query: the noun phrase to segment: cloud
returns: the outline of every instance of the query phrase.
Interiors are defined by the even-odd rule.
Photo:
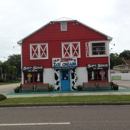
[[[0,57],[8,57],[9,55],[16,54],[20,54],[21,52],[20,47],[17,47],[13,48],[13,46],[17,46],[17,41],[18,41],[36,30],[50,21],[57,19],[61,17],[66,17],[74,19],[76,19],[89,26],[104,33],[113,37],[113,39],[112,43],[116,44],[115,48],[112,44],[109,46],[113,47],[113,51],[117,52],[121,52],[126,49],[130,49],[129,42],[130,19],[129,17],[130,7],[129,9],[130,1],[114,0],[21,0],[0,0],[0,47]]]

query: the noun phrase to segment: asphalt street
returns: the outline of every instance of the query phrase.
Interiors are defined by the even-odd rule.
[[[104,106],[98,105],[92,105],[88,106],[62,106],[57,107],[53,106],[49,107],[50,106],[44,107],[23,107],[17,108],[19,107],[0,108],[0,130],[44,130],[94,130],[129,130],[130,128],[130,106],[124,105],[117,105],[119,106],[113,105],[102,105]]]

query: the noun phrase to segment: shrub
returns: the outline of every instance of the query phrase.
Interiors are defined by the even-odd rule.
[[[120,87],[116,84],[114,84],[113,87],[114,90],[118,90],[119,88]]]
[[[14,87],[14,92],[17,93],[21,92],[20,91],[20,87],[19,86],[15,88]]]
[[[78,91],[81,91],[83,87],[84,86],[78,85],[77,88]]]
[[[49,85],[48,87],[48,91],[54,91],[54,86],[53,85]]]
[[[5,95],[1,94],[0,95],[0,101],[7,99],[7,97]]]

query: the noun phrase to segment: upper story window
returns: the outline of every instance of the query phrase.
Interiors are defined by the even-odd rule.
[[[67,22],[62,22],[60,23],[61,31],[67,31]]]
[[[38,59],[48,59],[48,44],[47,43],[44,43],[40,44],[30,44],[30,58],[31,60]]]
[[[62,43],[62,57],[75,57],[80,58],[81,57],[80,52],[80,42],[64,42],[66,43]]]
[[[89,51],[90,56],[94,57],[95,56],[99,57],[102,56],[107,56],[108,55],[107,52],[108,54],[107,48],[108,50],[107,43],[106,41],[98,41],[96,42],[89,42],[89,49],[90,53]]]

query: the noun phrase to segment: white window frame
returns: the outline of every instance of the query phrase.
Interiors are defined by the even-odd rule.
[[[67,58],[72,57],[70,58],[76,57],[77,58],[81,58],[81,53],[80,46],[80,42],[63,42],[62,45],[62,56],[63,58]],[[78,44],[78,46],[79,50],[78,48],[79,52],[78,56],[73,56],[72,52],[73,44],[76,44],[74,43]],[[65,56],[64,51],[64,45],[69,45],[70,49],[70,55],[69,56]],[[66,53],[67,53],[67,52],[66,51]],[[76,52],[75,51],[75,53],[76,53]]]
[[[90,41],[89,44],[89,56],[92,57],[104,57],[109,56],[109,45],[108,41]],[[101,54],[93,55],[92,52],[92,44],[95,43],[105,43],[105,54]]]
[[[61,22],[60,25],[61,31],[67,31],[67,22]],[[65,28],[64,29],[64,27],[65,27]]]
[[[48,43],[36,43],[38,44],[34,43],[36,44],[30,44],[30,60],[35,60],[44,59],[48,59]],[[34,50],[35,52],[37,48],[38,50],[38,54],[36,58],[34,58],[32,52],[33,46],[37,46],[35,50]],[[40,52],[40,51],[42,45],[45,45],[45,47],[42,51],[42,55]],[[46,48],[46,56],[44,57],[42,57],[43,53],[45,56],[45,51],[44,53],[45,50]]]

